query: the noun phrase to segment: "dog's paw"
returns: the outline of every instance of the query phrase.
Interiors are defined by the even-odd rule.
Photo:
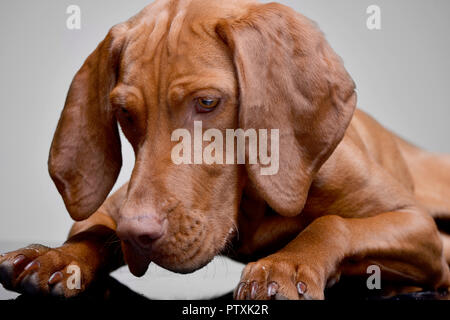
[[[83,262],[68,253],[62,248],[53,249],[41,245],[34,244],[22,249],[0,255],[0,282],[6,289],[30,295],[50,295],[69,298],[82,292],[91,279],[89,267]]]
[[[240,300],[267,300],[271,299],[280,300],[296,300],[300,299],[307,300],[324,300],[324,292],[323,277],[321,277],[319,272],[305,264],[294,262],[289,257],[285,257],[276,254],[249,264],[243,270],[240,282],[234,293],[234,298]]]

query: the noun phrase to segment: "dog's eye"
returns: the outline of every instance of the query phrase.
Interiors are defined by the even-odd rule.
[[[197,111],[200,112],[209,112],[213,110],[219,104],[220,100],[221,99],[213,98],[199,98],[197,101]]]

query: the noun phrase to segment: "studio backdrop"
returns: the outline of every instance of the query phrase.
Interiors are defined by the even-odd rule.
[[[150,0],[13,0],[0,2],[0,30],[2,42],[0,46],[0,148],[1,152],[0,179],[0,248],[2,252],[32,243],[39,243],[55,246],[64,241],[72,223],[61,198],[48,174],[47,159],[51,141],[71,80],[86,58],[104,37],[111,26],[126,20],[148,4]],[[342,58],[348,71],[356,82],[359,108],[366,111],[388,128],[421,147],[436,152],[450,152],[450,108],[449,95],[450,55],[449,20],[450,0],[278,0],[317,22],[334,49]],[[118,276],[137,290],[157,297],[194,298],[223,293],[233,288],[238,281],[242,265],[218,258],[203,270],[188,276],[177,275],[152,267],[147,275],[150,281],[133,282],[124,268]],[[128,180],[134,163],[134,154],[129,144],[122,139],[124,164],[115,189]],[[0,298],[11,296],[0,288]],[[199,289],[192,292],[192,285]]]

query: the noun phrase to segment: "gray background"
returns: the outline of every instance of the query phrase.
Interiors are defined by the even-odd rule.
[[[19,245],[36,242],[54,246],[63,241],[71,225],[71,221],[56,190],[47,173],[46,161],[51,140],[71,79],[88,55],[104,37],[111,26],[127,19],[148,4],[148,0],[121,1],[117,0],[13,0],[0,2],[0,31],[1,35],[0,56],[0,148],[1,152],[0,181],[0,251],[12,249]],[[344,60],[347,68],[357,84],[359,96],[359,107],[367,111],[387,127],[420,146],[436,152],[450,152],[448,121],[450,117],[449,89],[450,61],[449,19],[450,1],[446,0],[300,0],[285,0],[280,2],[289,5],[317,22],[333,47]],[[145,280],[135,281],[123,268],[116,275],[133,288],[150,296],[184,298],[224,292],[237,283],[241,266],[222,258],[193,275],[180,276],[152,267]],[[366,28],[366,8],[372,4],[380,5],[382,16],[382,30],[372,32]],[[66,25],[66,9],[71,3],[81,7],[82,21],[81,30],[67,30]],[[124,165],[117,185],[124,183],[130,174],[134,159],[130,145],[123,143]],[[10,296],[0,289],[0,298]]]

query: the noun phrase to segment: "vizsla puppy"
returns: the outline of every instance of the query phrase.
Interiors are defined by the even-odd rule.
[[[450,217],[450,157],[427,153],[398,138],[356,107],[355,85],[340,60],[317,27],[303,16],[280,4],[265,4],[244,0],[158,0],[126,22],[113,27],[75,76],[50,149],[49,171],[75,223],[66,242],[58,249],[34,245],[4,255],[0,261],[0,281],[6,288],[20,292],[73,296],[84,290],[94,279],[126,263],[134,275],[142,277],[151,261],[174,272],[188,273],[204,266],[218,253],[247,263],[235,293],[237,299],[324,299],[324,289],[344,275],[365,275],[368,264],[380,265],[383,278],[421,287],[444,288],[449,286],[450,240],[439,232],[433,219]],[[175,144],[170,135],[179,127],[194,131],[194,121],[202,121],[204,130],[215,128],[225,135],[226,129],[279,129],[279,170],[273,175],[261,175],[262,164],[175,164],[170,157]],[[108,197],[121,168],[121,150],[117,122],[134,149],[136,160],[130,182]],[[81,271],[81,289],[67,287],[68,265],[77,265]]]

